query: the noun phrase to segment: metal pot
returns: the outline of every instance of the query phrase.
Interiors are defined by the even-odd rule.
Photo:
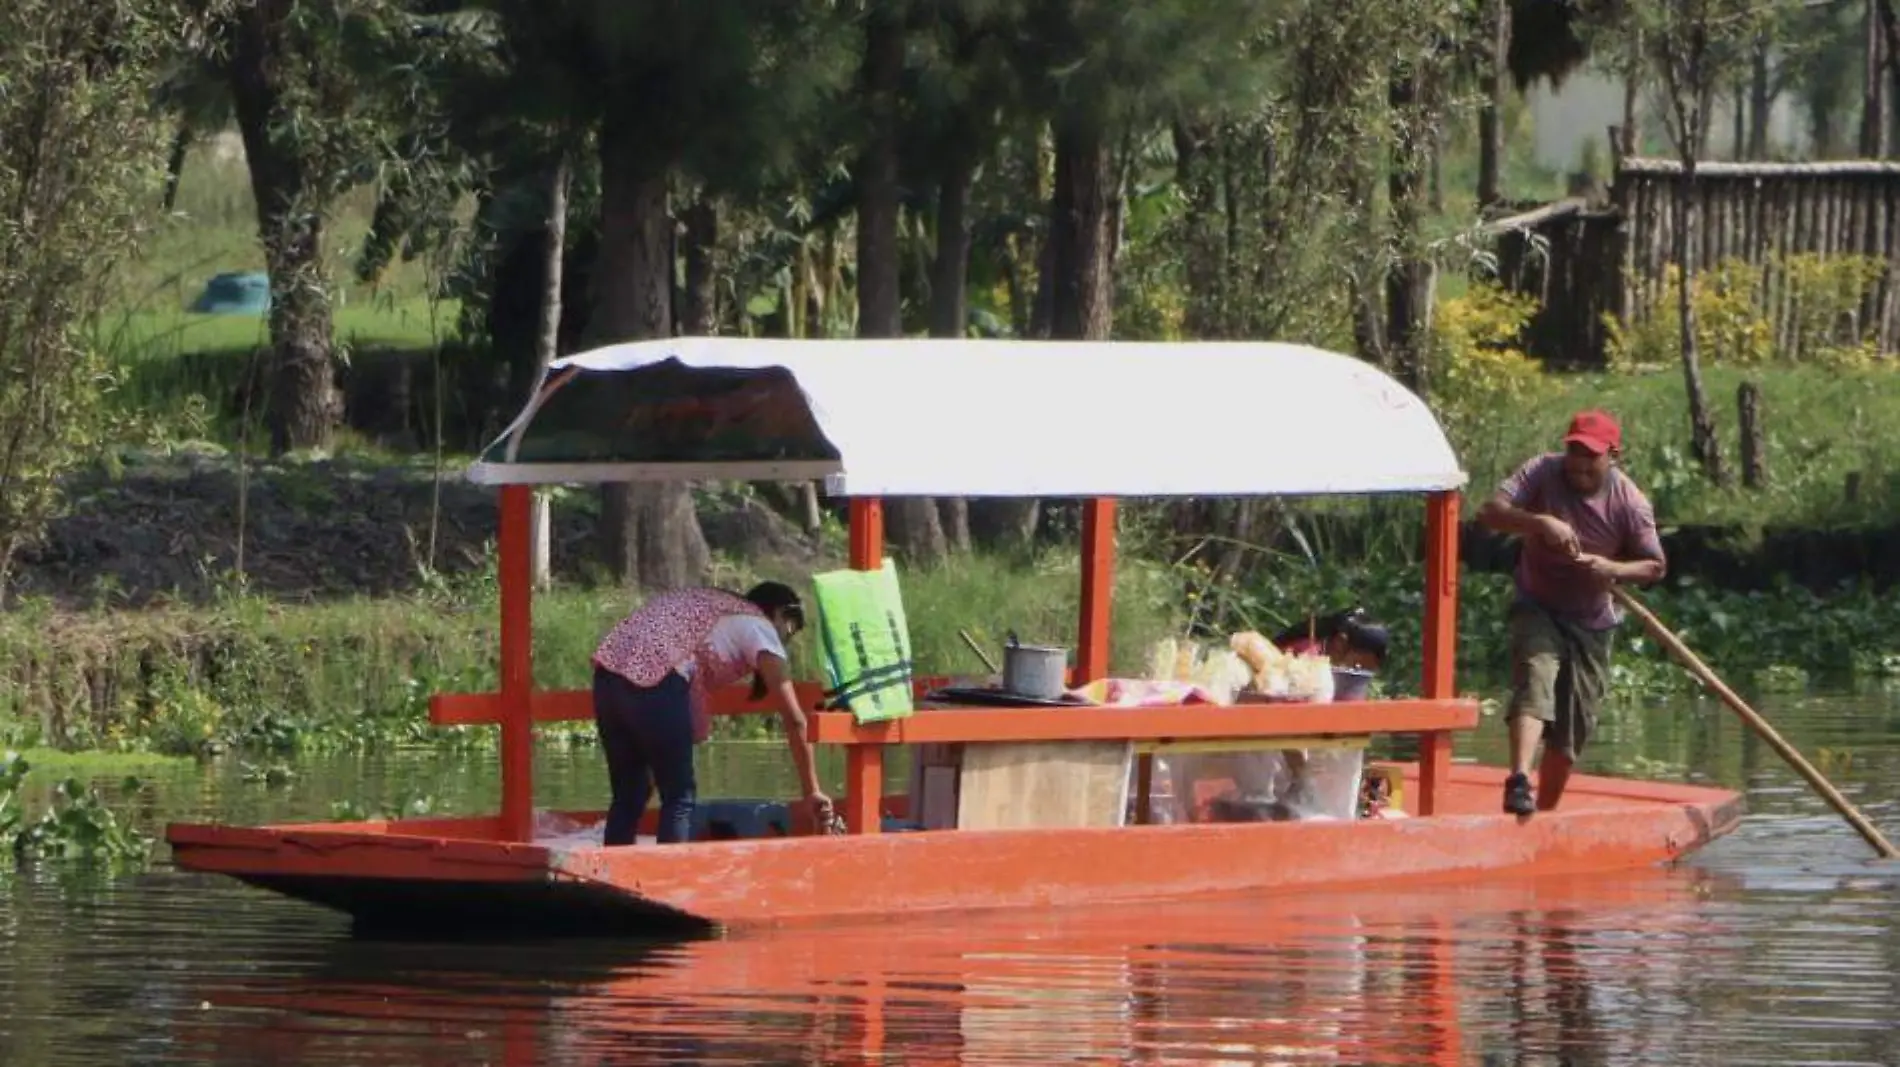
[[[1004,649],[1002,688],[1011,694],[1038,699],[1053,700],[1061,698],[1066,691],[1065,681],[1068,653],[1067,648],[1021,644],[1011,631]]]

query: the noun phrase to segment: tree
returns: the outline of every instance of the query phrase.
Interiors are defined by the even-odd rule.
[[[559,41],[564,77],[584,88],[597,107],[600,196],[599,254],[592,274],[594,297],[586,338],[592,344],[665,337],[674,333],[675,237],[672,189],[688,182],[757,181],[737,175],[771,174],[791,161],[818,107],[835,99],[842,77],[831,5],[816,0],[768,5],[682,4],[601,5],[579,0],[540,5],[511,0],[510,38]],[[676,587],[697,580],[709,564],[706,543],[686,484],[604,487],[601,541],[613,570],[649,589]]]
[[[237,0],[210,39],[212,68],[226,81],[247,157],[259,232],[271,283],[271,387],[267,407],[273,452],[328,447],[342,412],[336,384],[329,277],[322,254],[326,217],[342,193],[373,177],[387,176],[407,163],[395,151],[404,143],[426,143],[427,138],[400,138],[393,135],[418,123],[416,101],[427,96],[431,71],[445,53],[470,42],[457,33],[429,32],[423,0],[413,8],[399,0]]]
[[[855,173],[858,195],[857,255],[859,316],[858,337],[891,338],[903,336],[898,228],[902,189],[900,185],[900,100],[906,56],[905,5],[898,0],[869,0],[863,23],[864,49],[859,88],[863,114],[862,147]],[[911,566],[932,566],[948,555],[945,535],[934,498],[904,497],[889,501],[888,519],[892,544]]]
[[[59,478],[106,446],[108,368],[100,353],[84,343],[79,330],[104,306],[119,263],[134,250],[161,184],[167,145],[164,128],[151,121],[149,101],[194,24],[182,7],[167,0],[142,0],[102,6],[55,0],[12,0],[0,8],[0,600],[17,554],[40,535],[60,504]]]
[[[1697,166],[1709,137],[1709,103],[1717,92],[1750,72],[1758,42],[1771,34],[1781,14],[1774,0],[1646,0],[1630,4],[1630,30],[1640,33],[1665,95],[1665,124],[1679,160],[1680,195],[1672,229],[1672,253],[1681,276],[1677,302],[1683,375],[1689,408],[1692,451],[1707,478],[1720,484],[1728,478],[1712,413],[1701,376],[1693,296],[1700,220],[1695,189]]]

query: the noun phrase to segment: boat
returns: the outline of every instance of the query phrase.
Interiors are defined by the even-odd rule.
[[[248,826],[172,823],[166,835],[178,868],[221,875],[349,914],[359,932],[472,936],[704,934],[796,923],[884,921],[892,917],[1098,906],[1609,871],[1672,863],[1733,829],[1742,798],[1728,789],[1575,774],[1559,809],[1521,818],[1501,812],[1503,769],[1453,758],[1457,736],[1480,726],[1478,702],[1455,691],[1460,499],[1467,478],[1430,407],[1379,369],[1349,356],[1294,344],[687,338],[612,345],[553,362],[519,415],[468,469],[467,477],[499,492],[499,687],[492,693],[434,695],[429,712],[435,724],[499,728],[501,807],[486,816]],[[842,827],[818,825],[798,807],[764,802],[728,804],[722,830],[679,845],[606,847],[544,828],[597,826],[603,812],[536,812],[532,764],[535,724],[592,718],[589,692],[536,690],[532,641],[531,495],[539,485],[696,480],[818,481],[849,506],[849,569],[885,570],[882,501],[907,496],[1079,498],[1081,503],[1080,603],[1071,692],[1099,694],[1109,663],[1118,498],[1412,494],[1425,497],[1422,674],[1417,698],[1136,705],[1091,701],[958,702],[944,679],[911,679],[911,708],[891,718],[829,707],[823,682],[800,683],[814,744],[844,750]],[[1354,783],[1378,778],[1407,817],[1157,821],[1155,765],[1183,754],[1296,750],[1348,752]],[[960,798],[949,820],[912,773],[909,789],[886,788],[887,755],[953,751]],[[1023,765],[1045,767],[1093,798],[1086,803],[983,808]],[[771,714],[737,686],[713,700],[716,715]],[[1406,738],[1416,758],[1366,761],[1372,742]]]

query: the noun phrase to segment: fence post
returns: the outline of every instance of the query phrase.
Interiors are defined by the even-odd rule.
[[[1738,387],[1737,396],[1743,486],[1749,489],[1760,489],[1766,482],[1765,457],[1760,407],[1761,395],[1759,384],[1753,381],[1745,381]]]

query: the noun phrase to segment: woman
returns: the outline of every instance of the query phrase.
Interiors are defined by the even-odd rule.
[[[1386,627],[1370,618],[1362,608],[1355,608],[1324,617],[1309,619],[1307,625],[1290,627],[1277,635],[1273,642],[1284,651],[1296,655],[1326,655],[1333,667],[1375,672],[1382,668],[1389,642],[1389,633]]]
[[[752,675],[755,701],[774,694],[807,804],[821,827],[829,817],[831,802],[818,787],[805,719],[789,675],[784,642],[804,628],[804,612],[796,591],[781,583],[767,581],[754,586],[744,597],[718,589],[688,589],[659,593],[615,626],[594,653],[594,711],[610,775],[612,798],[602,840],[606,846],[633,844],[637,822],[650,797],[649,775],[660,792],[661,808],[657,837],[660,843],[687,842],[696,798],[693,747],[711,732],[706,700],[713,690]]]

